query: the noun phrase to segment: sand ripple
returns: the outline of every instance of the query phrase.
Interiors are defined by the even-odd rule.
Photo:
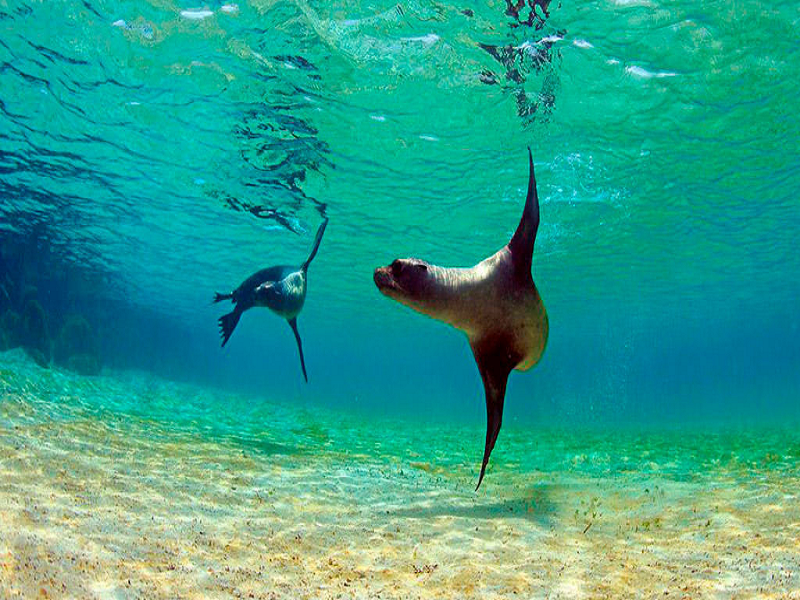
[[[145,375],[121,374],[90,380],[57,371],[39,371],[18,354],[8,353],[0,356],[0,594],[5,598],[60,597],[95,598],[570,598],[635,597],[722,598],[745,597],[800,598],[800,444],[797,434],[759,432],[725,434],[599,434],[508,430],[482,491],[474,493],[477,429],[463,432],[389,422],[367,428],[355,417],[308,411],[155,380]]]

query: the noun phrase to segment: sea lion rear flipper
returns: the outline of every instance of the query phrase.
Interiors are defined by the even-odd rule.
[[[319,247],[323,235],[328,222],[328,218],[324,218],[323,222],[320,225],[316,234],[315,239],[314,245],[308,257],[305,262],[301,266],[301,270],[306,271],[309,265],[315,256]]]
[[[303,352],[301,339],[299,333],[297,326],[297,322],[296,318],[289,319],[288,322],[292,329],[295,336],[299,352],[300,359],[302,371],[306,382],[308,382]]]
[[[527,197],[521,220],[513,236],[508,245],[515,262],[521,270],[529,275],[532,263],[532,255],[540,218],[539,211],[539,203],[534,171],[534,166],[530,149],[529,147],[529,177]]]
[[[512,357],[508,354],[507,346],[502,339],[493,338],[471,341],[471,346],[484,384],[487,415],[487,427],[484,454],[479,479],[476,490],[480,487],[487,466],[501,427],[505,393],[508,376],[514,365]]]
[[[222,338],[222,347],[224,347],[228,341],[232,333],[236,326],[243,311],[237,306],[232,312],[222,316],[218,321],[220,329],[220,333]]]

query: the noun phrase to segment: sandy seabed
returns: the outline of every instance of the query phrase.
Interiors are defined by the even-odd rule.
[[[447,431],[386,421],[374,427],[322,410],[310,412],[124,372],[92,379],[35,367],[19,352],[0,354],[0,597],[5,598],[530,598],[800,598],[800,434],[783,432],[602,434],[505,429],[482,489],[474,492],[478,429]]]

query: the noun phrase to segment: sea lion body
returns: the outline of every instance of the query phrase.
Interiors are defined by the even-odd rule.
[[[430,293],[425,302],[419,302],[403,294],[397,282],[390,276],[391,266],[376,270],[375,281],[382,292],[417,311],[450,324],[466,334],[472,346],[503,335],[503,344],[510,358],[514,359],[514,370],[527,371],[538,362],[544,352],[549,332],[546,310],[532,278],[520,277],[507,246],[492,256],[470,268],[448,268],[425,264],[431,281]]]
[[[307,273],[296,266],[281,265],[262,269],[245,280],[232,294],[232,301],[244,309],[252,307],[264,307],[268,308],[278,315],[286,319],[295,318],[301,311],[305,301],[307,286]]]
[[[519,225],[510,242],[496,253],[470,268],[450,268],[431,265],[416,258],[395,260],[389,266],[375,269],[374,281],[382,293],[424,314],[452,325],[466,334],[484,384],[487,409],[487,432],[484,456],[478,483],[479,487],[500,429],[507,379],[511,370],[525,371],[534,366],[542,357],[549,334],[547,313],[531,274],[533,248],[539,222],[539,205],[532,158],[529,151],[529,182],[527,199]]]
[[[326,217],[318,229],[313,247],[306,261],[299,266],[278,265],[259,270],[244,281],[233,292],[226,294],[216,293],[214,301],[230,300],[235,306],[232,312],[220,317],[219,322],[223,348],[233,332],[243,312],[254,307],[265,307],[287,320],[294,333],[298,348],[303,375],[307,382],[307,377],[301,340],[297,326],[297,318],[304,305],[307,289],[307,275],[308,267],[317,252],[328,221]]]

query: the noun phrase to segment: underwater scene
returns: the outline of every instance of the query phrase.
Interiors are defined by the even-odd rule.
[[[505,598],[800,598],[800,6],[797,2],[652,0],[341,1],[337,0],[0,0],[0,598],[500,599]]]

